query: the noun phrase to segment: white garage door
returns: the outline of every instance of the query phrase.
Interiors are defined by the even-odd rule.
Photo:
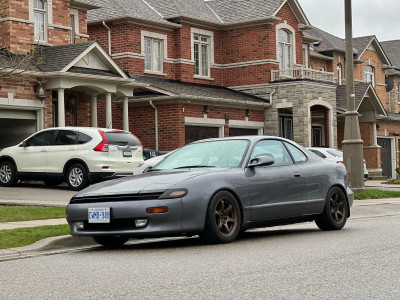
[[[37,116],[36,111],[22,110],[16,110],[0,109],[0,149],[6,147],[18,144],[21,141],[30,135],[37,131]]]

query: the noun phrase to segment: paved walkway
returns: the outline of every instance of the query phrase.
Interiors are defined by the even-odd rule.
[[[10,222],[6,222],[0,223],[0,230],[4,230],[21,228],[36,227],[40,226],[61,225],[68,224],[65,218],[58,218],[60,219],[55,219],[35,220],[28,221]]]

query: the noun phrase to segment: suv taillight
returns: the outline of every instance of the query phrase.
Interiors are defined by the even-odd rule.
[[[140,145],[142,148],[143,150],[143,146],[141,140],[138,138],[132,133],[130,134],[141,143],[140,144]]]
[[[102,136],[102,141],[92,150],[102,152],[107,152],[109,151],[109,147],[107,139],[103,131],[99,130],[100,135]]]

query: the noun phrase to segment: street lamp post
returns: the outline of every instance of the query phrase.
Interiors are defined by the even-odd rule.
[[[353,56],[352,16],[352,9],[351,0],[345,0],[345,29],[346,51],[346,77],[347,99],[347,111],[345,114],[345,118],[344,139],[342,143],[344,158],[344,163],[346,166],[348,172],[350,185],[354,192],[360,192],[364,191],[363,168],[363,141],[361,138],[358,114],[355,107],[354,69]]]

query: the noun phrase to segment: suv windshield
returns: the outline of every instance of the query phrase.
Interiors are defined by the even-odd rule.
[[[157,170],[168,170],[181,168],[216,167],[237,167],[239,166],[246,151],[247,146],[249,142],[246,140],[221,140],[219,141],[214,141],[190,144],[182,148],[177,150],[168,156],[153,168]]]
[[[135,137],[131,134],[127,132],[121,132],[115,131],[113,132],[104,132],[105,135],[107,139],[109,145],[127,146],[128,145],[133,147],[138,146],[140,146],[140,141]]]

